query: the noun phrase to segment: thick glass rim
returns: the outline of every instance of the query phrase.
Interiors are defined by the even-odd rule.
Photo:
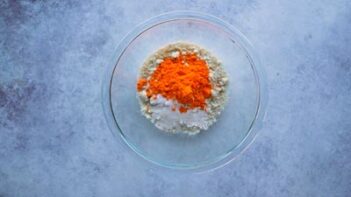
[[[114,136],[119,139],[122,139],[126,145],[144,159],[150,162],[166,168],[196,171],[212,170],[223,166],[233,160],[241,153],[252,143],[256,136],[258,131],[261,126],[264,115],[267,99],[267,94],[265,83],[265,75],[258,58],[251,44],[245,36],[238,30],[222,20],[214,16],[198,12],[188,11],[177,11],[162,14],[149,19],[146,21],[140,24],[125,37],[122,40],[115,51],[116,51],[105,73],[102,88],[102,101],[104,113],[109,127]],[[257,88],[257,107],[255,115],[247,132],[246,135],[239,144],[234,146],[224,154],[220,155],[213,159],[194,165],[186,165],[170,163],[154,160],[145,155],[134,145],[130,143],[120,128],[116,119],[112,108],[111,91],[111,87],[113,78],[113,74],[118,64],[121,57],[130,44],[144,32],[151,28],[164,23],[177,20],[183,20],[185,19],[196,20],[213,24],[220,27],[223,31],[227,33],[230,39],[235,42],[239,42],[245,52],[250,62],[251,68],[254,74]],[[231,39],[235,36],[235,40]]]

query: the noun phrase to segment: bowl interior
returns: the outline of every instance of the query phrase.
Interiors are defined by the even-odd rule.
[[[129,146],[144,157],[156,163],[170,167],[191,168],[208,164],[219,160],[225,157],[241,143],[247,135],[255,119],[259,105],[259,85],[252,60],[237,35],[230,34],[220,25],[203,19],[187,18],[181,18],[160,22],[146,29],[131,41],[119,57],[112,75],[110,87],[110,103],[114,117],[122,136]],[[228,100],[218,120],[209,130],[203,131],[194,136],[190,136],[182,134],[169,134],[159,130],[141,114],[136,91],[136,85],[139,69],[147,57],[163,46],[179,41],[184,41],[196,44],[208,50],[220,60],[229,77]]]

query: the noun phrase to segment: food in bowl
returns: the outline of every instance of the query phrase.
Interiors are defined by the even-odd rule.
[[[228,77],[219,60],[207,50],[195,44],[184,42],[176,42],[168,45],[158,50],[147,58],[140,70],[136,86],[138,98],[141,109],[141,113],[155,125],[160,130],[173,133],[186,133],[192,135],[199,133],[202,130],[207,130],[217,119],[224,107],[227,97]]]

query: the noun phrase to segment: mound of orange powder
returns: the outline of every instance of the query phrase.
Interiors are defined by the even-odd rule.
[[[138,81],[137,86],[138,91],[141,91],[145,86],[147,87],[146,92],[149,98],[158,94],[159,94],[169,100],[175,100],[182,105],[177,109],[183,113],[190,109],[199,108],[205,111],[206,103],[206,99],[210,98],[212,88],[209,77],[209,69],[207,63],[196,55],[192,53],[181,54],[177,57],[167,57],[159,64],[149,79],[140,78]]]

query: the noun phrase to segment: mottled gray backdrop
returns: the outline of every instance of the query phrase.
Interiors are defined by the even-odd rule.
[[[108,0],[102,1],[30,1],[0,0],[0,196],[83,196],[291,196],[351,196],[351,2],[347,0],[298,0],[294,1],[262,0],[208,1],[193,0],[117,1]],[[107,126],[102,109],[100,92],[103,73],[117,44],[134,26],[148,18],[164,12],[181,9],[200,11],[218,16],[240,29],[251,41],[259,55],[267,74],[269,101],[263,127],[252,146],[237,159],[224,167],[214,171],[198,174],[182,173],[157,168],[140,159],[113,138]]]

